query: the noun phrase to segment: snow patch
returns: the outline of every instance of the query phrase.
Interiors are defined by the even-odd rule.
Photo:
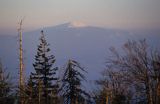
[[[73,28],[85,27],[88,26],[84,23],[79,21],[74,21],[70,23],[68,27]]]

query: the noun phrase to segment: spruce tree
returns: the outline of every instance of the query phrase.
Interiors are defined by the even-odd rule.
[[[65,69],[64,75],[62,81],[62,85],[60,89],[64,100],[64,104],[84,104],[89,98],[90,97],[88,93],[87,93],[81,88],[82,86],[82,81],[86,80],[85,79],[84,73],[83,75],[82,72],[86,72],[80,65],[77,61],[71,60],[69,60],[66,68]]]
[[[0,63],[0,104],[12,104],[14,102],[14,98],[11,92],[13,91],[11,89],[12,85],[10,81],[10,77],[9,73],[5,73],[5,71],[2,65],[1,60]]]
[[[30,77],[27,82],[25,89],[25,100],[26,104],[36,104],[37,100],[38,102],[37,97],[37,92],[38,94],[37,90],[38,92],[37,87],[38,86],[34,87],[35,85],[35,83],[34,83],[32,78],[30,74]]]
[[[57,91],[58,85],[56,83],[58,79],[56,76],[56,72],[58,68],[57,67],[53,68],[53,64],[55,63],[55,56],[53,55],[49,55],[50,49],[51,48],[48,48],[49,45],[46,40],[43,31],[41,31],[40,44],[38,45],[37,54],[35,57],[35,63],[33,64],[35,71],[35,73],[31,73],[31,77],[34,84],[33,83],[33,88],[37,95],[36,95],[38,99],[38,102],[42,104],[53,104],[51,103],[55,101],[50,100],[53,99],[57,100],[57,95],[55,96],[52,95],[54,91],[56,95],[58,90]]]

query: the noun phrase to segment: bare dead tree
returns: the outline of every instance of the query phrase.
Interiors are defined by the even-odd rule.
[[[139,96],[139,98],[144,98],[147,103],[148,104],[158,104],[158,99],[157,94],[158,96],[159,78],[160,74],[159,73],[160,67],[159,61],[160,63],[159,57],[159,53],[155,53],[154,51],[153,55],[149,50],[146,40],[142,40],[138,41],[129,41],[123,45],[123,53],[119,53],[114,47],[110,48],[111,51],[113,56],[107,60],[107,68],[115,69],[119,71],[122,75],[123,80],[122,81],[131,86],[135,88],[136,94],[135,96]],[[155,89],[157,90],[152,90]]]

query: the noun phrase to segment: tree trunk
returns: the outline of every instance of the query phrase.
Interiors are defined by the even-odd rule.
[[[145,81],[146,90],[147,102],[147,104],[153,104],[151,93],[150,82],[148,76],[148,74],[146,74],[146,83]]]

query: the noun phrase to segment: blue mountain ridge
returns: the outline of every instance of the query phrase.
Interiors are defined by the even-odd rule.
[[[94,80],[99,78],[100,76],[100,72],[105,69],[105,62],[108,56],[110,56],[109,48],[112,46],[118,47],[116,48],[121,49],[122,45],[128,40],[135,40],[146,39],[148,43],[151,47],[155,47],[160,48],[159,43],[160,45],[160,31],[147,31],[149,32],[143,31],[137,32],[129,31],[114,29],[109,29],[98,27],[93,26],[75,27],[70,27],[71,23],[64,23],[66,24],[56,25],[58,26],[47,27],[43,28],[44,32],[47,41],[50,45],[51,50],[51,54],[55,55],[56,61],[55,65],[53,66],[58,66],[61,71],[57,74],[61,74],[62,71],[64,66],[65,66],[68,59],[74,59],[78,61],[81,65],[83,67],[87,70],[88,73],[86,75],[88,80]],[[4,65],[11,74],[12,72],[12,76],[16,79],[18,78],[18,66],[19,68],[18,51],[19,47],[18,42],[18,36],[13,35],[13,36],[4,35],[0,35],[0,57]],[[34,70],[32,65],[34,62],[34,57],[36,54],[37,49],[37,45],[39,44],[40,33],[41,29],[39,29],[32,31],[23,33],[23,37],[24,61],[25,66],[26,78],[28,77],[31,71],[33,72]]]

